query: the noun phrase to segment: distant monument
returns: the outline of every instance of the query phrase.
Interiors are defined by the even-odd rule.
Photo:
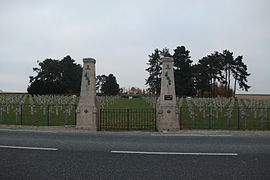
[[[162,60],[162,65],[161,84],[161,88],[160,97],[158,98],[157,105],[157,127],[158,131],[162,132],[167,131],[178,131],[180,130],[179,119],[179,107],[177,106],[175,88],[174,74],[173,65],[174,61],[172,57],[163,57]]]
[[[96,93],[96,79],[95,66],[96,60],[92,58],[84,58],[83,61],[83,68],[81,85],[81,89],[79,103],[76,111],[77,121],[76,128],[81,128],[88,129],[92,131],[97,131],[98,123],[99,107],[97,102]]]

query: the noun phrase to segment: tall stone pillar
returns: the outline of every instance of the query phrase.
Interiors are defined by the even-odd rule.
[[[162,58],[162,65],[161,84],[161,88],[160,97],[158,98],[157,105],[157,127],[158,131],[162,132],[163,131],[178,131],[180,130],[179,119],[179,108],[177,105],[175,89],[174,73],[173,66],[174,61],[172,57],[166,57]]]
[[[83,128],[95,131],[97,130],[98,118],[99,111],[98,106],[96,95],[96,79],[95,66],[96,60],[92,58],[84,58],[83,61],[83,68],[81,84],[81,89],[79,103],[76,112],[77,118],[77,122],[76,127],[79,128]]]

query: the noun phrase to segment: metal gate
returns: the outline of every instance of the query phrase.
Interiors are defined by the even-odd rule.
[[[100,109],[99,131],[100,130],[139,130],[156,131],[156,111],[153,107],[152,109]]]

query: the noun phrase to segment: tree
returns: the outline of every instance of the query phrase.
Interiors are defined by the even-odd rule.
[[[210,78],[208,73],[207,72],[207,66],[203,63],[198,63],[193,66],[194,78],[194,87],[196,91],[196,93],[203,97],[205,94],[205,92],[209,92],[209,84]]]
[[[236,83],[238,82],[240,88],[246,91],[251,87],[247,83],[247,78],[250,74],[247,71],[247,67],[242,60],[242,56],[238,56],[238,57],[234,59],[233,53],[227,50],[224,50],[223,53],[215,52],[199,60],[198,65],[195,66],[195,72],[196,86],[197,90],[202,91],[202,96],[204,91],[209,91],[208,96],[215,97],[222,94],[226,97],[230,97],[235,94],[236,88]],[[232,76],[235,80],[234,85],[234,91],[232,91],[231,84]],[[225,93],[218,93],[222,90]],[[217,87],[220,90],[216,90]]]
[[[234,85],[234,89],[233,94],[235,98],[236,90],[236,86],[237,82],[238,82],[240,89],[247,91],[251,86],[250,87],[247,83],[247,77],[251,74],[247,72],[247,66],[243,63],[242,59],[244,58],[241,56],[239,56],[235,59],[234,63],[234,67],[236,67],[232,69],[232,73],[235,80]]]
[[[206,94],[210,97],[224,96],[229,97],[233,95],[231,85],[232,76],[235,80],[234,85],[234,95],[237,81],[240,89],[247,91],[250,87],[247,83],[247,77],[250,75],[247,71],[247,66],[243,63],[241,55],[234,60],[233,53],[228,50],[224,50],[222,53],[216,52],[206,56],[199,60],[198,64],[192,65],[192,61],[189,54],[190,52],[183,46],[178,46],[174,51],[173,56],[169,53],[169,49],[165,48],[161,51],[157,49],[150,55],[148,63],[149,67],[145,70],[149,72],[148,80],[146,78],[146,83],[149,87],[148,91],[152,94],[160,95],[161,77],[162,65],[161,57],[173,57],[174,59],[174,68],[176,91],[176,96],[194,96],[195,94],[199,94],[203,96]]]
[[[162,51],[159,51],[161,57],[172,57],[172,56],[169,51],[169,49],[165,47],[165,49],[164,47]],[[162,65],[162,62],[161,63]]]
[[[218,92],[217,88],[218,88],[220,83],[224,81],[223,70],[223,60],[222,56],[219,52],[215,52],[211,54],[206,56],[199,60],[198,64],[194,66],[195,68],[195,74],[196,88],[199,93],[200,91],[200,95],[204,96],[204,92],[209,92],[207,93],[209,97],[217,97],[218,95],[217,91]]]
[[[97,75],[96,80],[96,90],[100,93],[101,92],[101,88],[104,84],[106,81],[107,76],[105,75]]]
[[[222,55],[223,59],[223,64],[225,77],[223,82],[221,82],[225,85],[227,94],[226,93],[226,97],[229,97],[229,94],[228,93],[230,88],[231,80],[231,72],[233,68],[233,60],[234,62],[233,52],[231,52],[228,50],[224,50]]]
[[[101,87],[101,92],[105,95],[114,96],[118,94],[120,90],[119,88],[119,84],[117,83],[116,78],[113,74],[109,74],[109,76],[106,76],[105,82],[104,83]]]
[[[208,91],[208,93],[209,97],[213,97],[214,87],[216,84],[216,79],[218,79],[217,73],[218,74],[220,70],[218,67],[218,63],[216,61],[216,54],[218,53],[215,53],[202,58],[203,59],[200,59],[198,63],[200,68],[196,70],[201,72],[196,76],[196,80],[199,80],[197,81],[205,84],[201,86],[205,89],[201,89],[202,92],[207,91]],[[202,95],[204,94],[203,92]],[[201,80],[202,79],[204,80]]]
[[[194,79],[192,62],[193,62],[190,58],[190,54],[189,56],[190,51],[186,50],[185,46],[178,46],[174,51],[173,57],[174,59],[174,71],[175,77],[176,95],[179,96],[192,96],[195,94],[194,91]]]
[[[232,93],[230,95],[231,84],[232,76],[234,79],[233,93],[234,97],[235,97],[237,82],[240,88],[241,89],[247,91],[250,87],[247,83],[247,78],[250,74],[247,71],[247,67],[243,62],[243,57],[241,56],[236,57],[238,58],[234,58],[233,53],[228,50],[224,50],[222,55],[223,57],[223,62],[225,78],[224,79],[223,84],[225,84],[227,95],[226,93],[226,97],[228,97],[233,94]]]
[[[194,79],[193,74],[192,61],[190,60],[189,51],[184,48],[186,47],[182,46],[178,46],[174,51],[174,55],[171,55],[168,48],[163,48],[162,52],[161,50],[155,49],[153,54],[149,55],[149,59],[148,63],[147,63],[150,67],[145,70],[149,72],[149,76],[147,80],[146,79],[146,84],[149,85],[149,90],[151,94],[154,94],[159,95],[160,93],[161,79],[162,63],[161,58],[164,57],[173,57],[174,59],[174,68],[175,76],[176,92],[177,96],[192,96],[195,94],[194,89]]]
[[[69,56],[65,56],[60,62],[60,66],[62,71],[62,82],[61,84],[63,88],[63,92],[71,94],[78,93],[80,92],[81,80],[82,68],[80,64],[76,64],[74,60]]]
[[[149,55],[149,59],[147,65],[149,65],[149,67],[145,70],[148,71],[149,75],[148,79],[146,79],[146,85],[150,86],[149,87],[148,91],[149,90],[151,94],[159,95],[160,94],[161,80],[161,69],[162,71],[161,62],[162,64],[161,59],[160,50],[156,49],[155,49],[153,54]],[[164,55],[166,55],[166,52],[164,52]]]
[[[209,76],[209,88],[210,92],[209,92],[211,97],[216,97],[217,95],[215,94],[216,90],[214,89],[217,87],[219,82],[223,79],[222,73],[223,67],[222,60],[221,56],[219,52],[215,52],[209,55],[204,59],[207,67],[207,69],[206,69]]]
[[[38,95],[45,94],[70,94],[79,93],[80,91],[82,68],[80,64],[76,64],[74,60],[69,56],[65,56],[61,61],[53,59],[46,59],[41,62],[38,61],[39,68],[33,68],[33,71],[37,73],[35,77],[30,75],[30,84],[27,89],[29,94],[40,94]]]

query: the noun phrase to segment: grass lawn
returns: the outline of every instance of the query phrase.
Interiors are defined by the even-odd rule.
[[[106,108],[110,109],[139,109],[152,108],[152,106],[144,100],[141,98],[135,98],[131,99],[125,98],[120,98],[116,100],[113,103]]]

